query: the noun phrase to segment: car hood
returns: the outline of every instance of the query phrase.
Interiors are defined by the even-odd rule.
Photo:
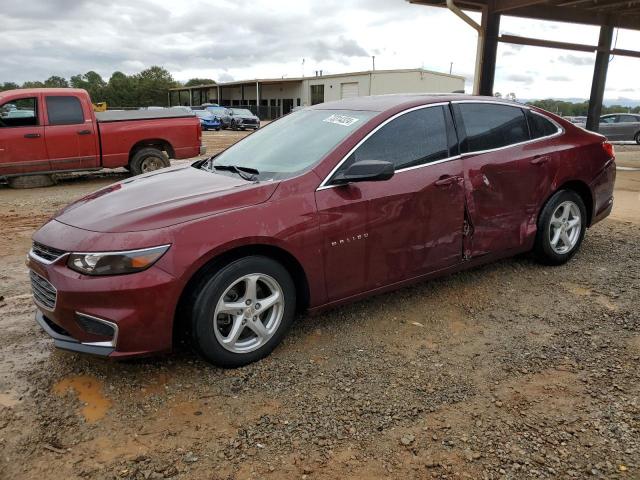
[[[58,213],[55,219],[62,223],[89,231],[122,233],[157,229],[240,208],[262,203],[269,199],[277,187],[278,182],[255,183],[231,176],[208,172],[189,166],[174,167],[127,179],[95,192],[71,204]]]

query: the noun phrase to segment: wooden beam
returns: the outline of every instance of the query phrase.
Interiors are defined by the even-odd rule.
[[[532,38],[502,34],[498,40],[503,43],[507,43],[531,46],[569,50],[588,52],[592,53],[596,51],[598,47],[589,45],[564,42],[554,41]]]
[[[629,57],[640,58],[640,51],[636,51],[621,49],[614,49],[610,51],[611,56],[612,55],[619,56],[625,56]]]

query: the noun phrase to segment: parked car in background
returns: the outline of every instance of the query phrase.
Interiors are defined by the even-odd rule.
[[[231,113],[230,111],[231,118],[229,127],[235,130],[239,129],[240,130],[252,129],[257,130],[260,126],[260,119],[248,109],[235,108],[231,108]]]
[[[214,130],[219,131],[221,127],[220,119],[211,112],[207,110],[196,110],[194,112],[198,118],[199,118],[202,130]]]
[[[221,124],[221,128],[224,129],[229,128],[231,123],[231,110],[225,107],[217,106],[210,106],[205,109],[212,113],[220,120]]]
[[[619,114],[611,114],[600,116],[599,132],[607,137],[610,141],[634,141],[640,145],[640,114],[617,113]]]
[[[0,108],[3,112],[0,118],[0,177],[9,177],[9,184],[16,185],[17,177],[37,174],[48,183],[53,182],[51,174],[70,171],[125,167],[136,175],[168,166],[170,158],[190,158],[203,153],[200,123],[193,113],[171,109],[94,112],[88,93],[84,90],[64,88],[56,89],[37,88],[4,91],[0,93]],[[3,109],[7,105],[15,105],[16,109]]]
[[[572,123],[577,124],[582,124],[586,123],[587,119],[587,117],[583,116],[570,116],[566,117],[563,117]]]
[[[587,229],[611,213],[616,169],[613,147],[606,139],[541,110],[489,97],[460,96],[394,95],[352,98],[317,105],[286,115],[213,157],[113,184],[66,207],[35,233],[28,263],[37,311],[36,320],[60,348],[119,358],[169,351],[183,333],[208,361],[226,367],[238,367],[265,357],[280,343],[299,310],[315,311],[531,250],[540,262],[556,265],[568,262],[579,249]]]

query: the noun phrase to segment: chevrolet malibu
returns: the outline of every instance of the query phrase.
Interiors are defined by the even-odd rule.
[[[557,265],[566,262],[578,251],[587,228],[606,217],[612,209],[615,165],[613,148],[601,135],[590,133],[548,112],[491,98],[462,96],[389,95],[346,99],[299,110],[261,129],[213,158],[124,180],[87,196],[66,207],[35,233],[28,261],[38,323],[62,349],[120,358],[167,352],[184,335],[204,358],[221,367],[238,367],[265,357],[279,344],[299,310],[315,311],[531,250],[542,263]]]

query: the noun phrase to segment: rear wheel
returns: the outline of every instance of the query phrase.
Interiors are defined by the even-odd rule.
[[[635,141],[639,146],[640,144],[640,132],[636,133],[635,138],[634,136]]]
[[[295,286],[290,275],[282,265],[272,259],[261,256],[249,256],[230,263],[202,283],[196,294],[191,313],[191,324],[192,340],[195,347],[210,363],[227,368],[233,368],[249,364],[265,357],[279,344],[294,319],[296,300]]]
[[[551,197],[543,209],[539,218],[535,249],[536,256],[543,263],[554,265],[559,265],[565,263],[578,251],[585,234],[587,222],[586,208],[582,199],[576,192],[569,190],[560,190]]]
[[[162,151],[154,147],[149,147],[141,149],[135,153],[130,162],[130,170],[135,175],[146,173],[170,166],[170,162]]]

